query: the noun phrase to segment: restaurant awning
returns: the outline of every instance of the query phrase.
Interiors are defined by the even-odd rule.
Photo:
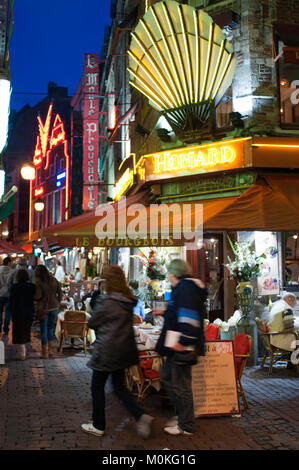
[[[242,195],[238,196],[195,201],[203,205],[203,230],[213,230],[222,231],[226,230],[247,231],[261,230],[274,231],[299,231],[299,175],[264,175],[258,177],[255,184],[245,191]],[[50,240],[54,240],[56,245],[63,247],[82,246],[88,248],[99,246],[137,246],[133,243],[124,244],[116,239],[121,232],[116,224],[115,236],[111,237],[109,243],[102,244],[96,236],[96,226],[101,218],[92,212],[72,219],[59,225],[45,230],[43,235]],[[134,208],[137,203],[145,203],[148,192],[142,192],[126,198],[126,211],[129,207]],[[159,218],[158,235],[159,241],[155,240],[156,246],[167,246],[164,230],[163,216]],[[150,206],[147,206],[143,216],[139,220],[149,228],[151,220]],[[140,246],[151,246],[152,240],[147,232],[143,241]],[[173,216],[172,222],[182,225],[182,220]],[[128,222],[136,217],[133,210],[127,220]],[[179,245],[185,243],[178,239],[173,243]],[[110,205],[117,209],[117,203]],[[180,208],[184,203],[179,203]],[[116,211],[116,223],[117,221],[117,210]]]
[[[257,179],[255,184],[238,197],[232,198],[226,198],[228,203],[224,208],[222,199],[214,202],[212,207],[215,209],[210,211],[209,203],[204,203],[204,230],[256,230],[279,231],[299,231],[299,175],[265,175]],[[217,203],[219,206],[217,210]]]
[[[47,238],[49,247],[52,244],[63,247],[73,247],[77,246],[90,247],[88,248],[99,246],[99,241],[95,234],[96,226],[100,218],[94,210],[80,216],[72,218],[67,221],[55,226],[50,227],[44,230],[43,236]],[[126,207],[146,201],[150,193],[148,189],[126,198]],[[116,215],[118,202],[113,204],[108,204],[102,208],[113,208]]]
[[[6,255],[15,254],[24,254],[27,252],[25,251],[19,247],[14,245],[13,244],[2,239],[0,239],[0,254],[8,254]]]
[[[0,221],[2,221],[8,217],[14,212],[15,206],[15,194],[14,194],[11,196],[4,202],[0,205]]]

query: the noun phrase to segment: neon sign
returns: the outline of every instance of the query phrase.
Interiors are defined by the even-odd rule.
[[[44,194],[44,188],[42,187],[35,189],[34,194],[35,197],[37,197],[43,194]]]
[[[134,172],[129,168],[128,168],[115,185],[113,189],[113,198],[114,200],[118,200],[125,191],[130,187],[131,187],[134,181]]]
[[[186,169],[194,169],[207,166],[214,166],[219,163],[222,164],[232,162],[236,156],[234,149],[228,146],[224,146],[216,149],[215,147],[209,148],[205,151],[200,150],[196,151],[189,151],[187,150],[176,153],[166,152],[154,156],[154,173],[160,173],[166,171],[172,171]]]
[[[63,151],[66,164],[65,170],[57,174],[56,179],[56,187],[62,186],[62,179],[65,179],[65,220],[68,220],[69,212],[69,172],[70,164],[67,146],[68,142],[67,141],[63,123],[58,113],[57,115],[56,113],[52,129],[51,128],[53,105],[50,104],[45,122],[43,123],[40,116],[37,117],[38,123],[38,132],[35,150],[33,158],[33,162],[35,166],[42,165],[44,170],[47,170],[49,166],[52,149],[61,143],[63,146]],[[33,189],[37,181],[30,181],[30,199],[29,203],[30,207],[29,212],[29,238],[31,238],[33,221],[33,208],[34,198],[46,193],[44,187],[40,187]]]
[[[158,180],[174,177],[178,177],[220,171],[224,171],[244,167],[244,155],[248,153],[247,150],[248,142],[252,137],[246,137],[215,142],[194,146],[190,146],[177,149],[171,149],[157,153],[145,155],[142,157],[145,162],[145,181]]]

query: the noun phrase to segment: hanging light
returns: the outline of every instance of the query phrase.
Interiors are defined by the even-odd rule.
[[[41,199],[42,198],[38,198],[34,203],[34,209],[38,212],[42,212],[44,210],[45,204]]]
[[[28,162],[22,166],[21,171],[21,175],[23,179],[33,181],[35,178],[35,167],[30,163]]]

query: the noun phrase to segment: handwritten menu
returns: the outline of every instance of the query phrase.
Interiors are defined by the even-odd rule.
[[[194,402],[194,412],[196,417],[211,415],[226,415],[239,414],[240,410],[236,378],[233,345],[233,341],[217,341],[207,341],[205,347],[207,355],[199,357],[198,363],[192,367],[192,383]]]

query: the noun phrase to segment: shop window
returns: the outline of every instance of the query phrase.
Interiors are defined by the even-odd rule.
[[[231,85],[227,92],[218,105],[216,109],[215,115],[216,121],[216,127],[219,128],[227,128],[231,126],[230,118],[229,116],[232,111],[232,87]]]
[[[57,224],[61,223],[61,216],[60,197],[60,191],[56,191],[53,195],[54,200],[53,201],[53,221],[54,225]]]
[[[275,58],[279,91],[280,105],[279,109],[281,126],[284,127],[289,126],[299,128],[299,70],[299,25],[276,25],[274,28],[274,40]]]
[[[59,171],[59,157],[57,154],[55,157],[55,167],[54,174],[56,175]]]
[[[47,215],[46,226],[50,227],[53,223],[53,199],[52,194],[50,194],[47,196],[47,200],[46,207]]]
[[[285,278],[285,285],[299,285],[299,233],[293,232],[286,232],[285,235]]]

